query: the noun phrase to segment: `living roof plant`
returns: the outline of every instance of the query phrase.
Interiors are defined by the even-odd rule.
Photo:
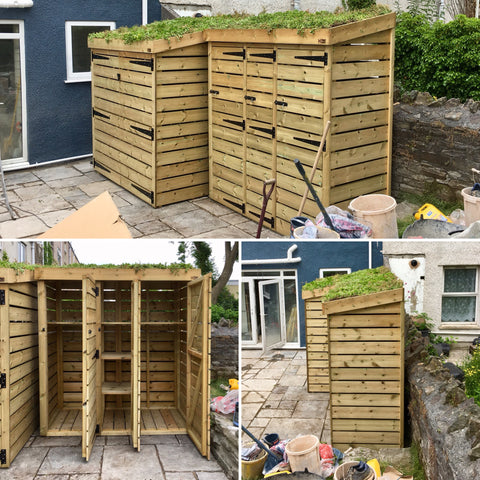
[[[394,289],[401,288],[404,283],[385,267],[379,267],[374,269],[369,269],[357,271],[346,275],[336,275],[316,280],[304,285],[303,290],[311,291],[319,289],[327,289],[325,295],[322,297],[323,301],[329,301],[337,299],[366,295]]]
[[[312,33],[319,29],[334,27],[390,13],[390,8],[380,5],[375,5],[369,8],[335,13],[325,11],[312,13],[305,11],[294,10],[285,12],[263,13],[256,15],[239,14],[197,17],[181,17],[170,20],[158,21],[144,26],[122,27],[116,30],[92,33],[89,38],[102,38],[108,41],[115,39],[121,39],[126,44],[131,44],[139,41],[150,40],[168,39],[173,37],[180,38],[184,35],[211,29],[263,29],[270,31],[277,29],[295,29],[300,36],[308,32]]]

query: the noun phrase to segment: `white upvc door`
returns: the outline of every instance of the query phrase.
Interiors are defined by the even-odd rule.
[[[259,287],[260,293],[259,297],[262,335],[262,345],[264,351],[275,348],[281,347],[285,342],[285,325],[283,299],[280,280],[259,281]]]

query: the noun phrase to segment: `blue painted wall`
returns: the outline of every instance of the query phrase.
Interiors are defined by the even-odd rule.
[[[26,77],[28,140],[28,157],[31,164],[89,154],[92,152],[91,137],[91,82],[73,83],[66,83],[65,21],[115,21],[117,28],[121,26],[130,26],[142,23],[142,0],[34,0],[34,6],[30,8],[0,8],[0,20],[24,20],[25,34]],[[156,0],[149,0],[149,22],[160,19],[160,3]]]
[[[304,304],[301,295],[302,286],[318,278],[320,268],[349,268],[353,271],[369,268],[369,249],[371,249],[371,267],[374,268],[383,265],[383,256],[381,252],[382,243],[357,240],[328,242],[316,241],[311,242],[303,241],[246,241],[242,241],[241,260],[248,260],[286,258],[288,249],[295,243],[297,248],[293,253],[293,257],[301,257],[301,263],[292,263],[253,265],[242,265],[242,270],[263,270],[288,269],[297,271],[300,324],[300,332],[301,346],[305,346],[305,327]]]

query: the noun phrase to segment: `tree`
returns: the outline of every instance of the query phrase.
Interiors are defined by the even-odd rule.
[[[185,241],[180,241],[178,247],[177,252],[177,256],[180,264],[186,264],[186,259],[187,245]]]
[[[226,285],[232,273],[234,264],[238,257],[238,250],[239,246],[238,242],[234,242],[232,246],[231,242],[225,241],[225,261],[224,266],[222,272],[214,284],[212,291],[212,304],[215,304],[220,294]]]

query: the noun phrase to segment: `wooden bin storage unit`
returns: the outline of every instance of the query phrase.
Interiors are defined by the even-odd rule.
[[[203,41],[202,33],[198,33],[177,39],[137,42],[129,46],[119,39],[108,42],[102,39],[89,40],[89,45],[92,50],[92,78],[93,148],[94,166],[97,171],[155,207],[208,195],[208,150],[207,45]]]
[[[327,120],[332,122],[326,140],[326,147],[313,183],[323,204],[346,207],[353,198],[366,193],[390,193],[391,129],[395,13],[301,35],[294,30],[275,30],[270,33],[264,30],[209,30],[205,32],[209,45],[210,197],[257,221],[261,213],[263,180],[276,178],[275,192],[267,207],[264,223],[284,236],[290,233],[290,219],[296,215],[306,186],[293,163],[298,157],[309,176]],[[315,218],[319,210],[314,201],[308,199],[304,209],[304,215]]]
[[[0,273],[0,454],[0,467],[8,467],[38,426],[38,361],[37,290],[33,278],[33,272],[28,271],[18,274],[12,270],[2,269]]]
[[[188,433],[202,455],[209,457],[209,426],[210,276],[201,277],[198,269],[174,272],[161,269],[132,270],[124,269],[55,269],[37,269],[39,306],[40,384],[40,434],[45,435],[82,435],[82,455],[88,460],[97,435],[131,435],[133,448],[140,449],[141,434],[155,435]]]
[[[332,444],[343,451],[350,446],[365,446],[373,448],[402,447],[404,432],[404,320],[403,288],[373,294],[331,301],[322,304],[315,292],[304,292],[307,327],[310,323],[310,336],[318,320],[318,305],[321,304],[326,318],[328,338],[327,350],[328,366],[328,390],[330,394],[331,416],[331,436]],[[324,373],[318,383],[310,376],[308,381],[314,384],[324,383]],[[320,334],[319,343],[324,343],[324,329]],[[307,370],[312,374],[311,366]]]

